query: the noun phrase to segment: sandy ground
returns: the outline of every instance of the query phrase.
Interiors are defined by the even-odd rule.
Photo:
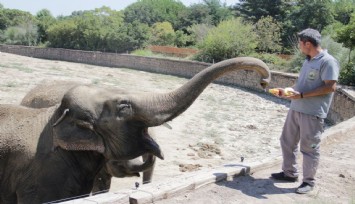
[[[210,84],[188,110],[169,123],[172,129],[161,127],[154,128],[155,136],[165,155],[165,160],[157,160],[153,181],[162,181],[167,178],[177,177],[193,171],[210,169],[244,157],[245,161],[249,162],[258,161],[268,157],[280,156],[279,137],[288,108],[289,102],[274,97],[266,93],[253,92],[240,88]],[[321,182],[317,194],[303,197],[293,194],[294,189],[298,184],[275,183],[268,178],[271,171],[280,171],[279,167],[244,177],[238,177],[233,180],[210,185],[195,192],[182,195],[170,200],[161,201],[161,203],[232,203],[254,203],[270,201],[270,203],[277,203],[277,201],[303,203],[304,198],[323,201],[355,202],[355,164],[351,159],[355,154],[355,137],[350,138],[349,143],[344,142],[326,150],[320,172],[325,172],[318,175],[320,181],[327,182],[322,188]],[[0,52],[0,103],[19,104],[24,95],[32,88],[44,80],[67,80],[76,81],[103,86],[113,86],[133,91],[148,92],[165,92],[178,88],[188,79],[121,68],[120,69],[57,61],[52,61],[19,56]],[[111,192],[134,187],[134,182],[141,182],[141,178],[113,179]],[[328,200],[327,193],[331,195]]]

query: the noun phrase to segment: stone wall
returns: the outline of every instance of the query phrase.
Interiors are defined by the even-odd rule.
[[[23,46],[0,45],[0,51],[15,54],[32,57],[53,60],[60,60],[72,62],[112,67],[120,67],[129,68],[151,72],[173,75],[188,78],[189,78],[212,64],[193,61],[181,60],[176,60],[161,58],[145,57],[125,54],[107,53],[75,50],[33,47]],[[334,101],[331,107],[328,117],[332,122],[337,123],[348,119],[355,116],[355,93],[348,88],[339,87],[335,94]],[[216,80],[216,83],[230,85],[234,85],[251,89],[258,91],[262,91],[262,90],[259,84],[259,78],[258,74],[252,71],[243,70],[239,70]],[[283,73],[273,71],[270,87],[285,87],[292,86],[297,79],[297,75],[293,74]]]

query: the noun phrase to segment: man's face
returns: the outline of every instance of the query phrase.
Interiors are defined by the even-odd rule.
[[[308,42],[304,42],[300,40],[299,39],[299,43],[298,46],[301,52],[306,55],[309,55],[310,49],[310,44],[312,43]]]

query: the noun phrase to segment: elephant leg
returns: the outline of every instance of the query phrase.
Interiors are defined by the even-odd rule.
[[[112,175],[108,173],[106,166],[104,166],[96,176],[94,182],[93,188],[92,190],[92,194],[94,195],[102,193],[108,192],[110,188]]]
[[[146,160],[151,160],[152,164],[152,166],[146,170],[144,171],[143,172],[143,179],[142,183],[144,184],[151,183],[154,170],[156,157],[152,154],[148,153],[142,156],[144,162],[148,161]]]

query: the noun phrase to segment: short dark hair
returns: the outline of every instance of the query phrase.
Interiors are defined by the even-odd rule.
[[[298,33],[297,35],[300,41],[304,42],[308,42],[312,43],[316,47],[320,45],[321,41],[321,34],[316,30],[309,28]]]

